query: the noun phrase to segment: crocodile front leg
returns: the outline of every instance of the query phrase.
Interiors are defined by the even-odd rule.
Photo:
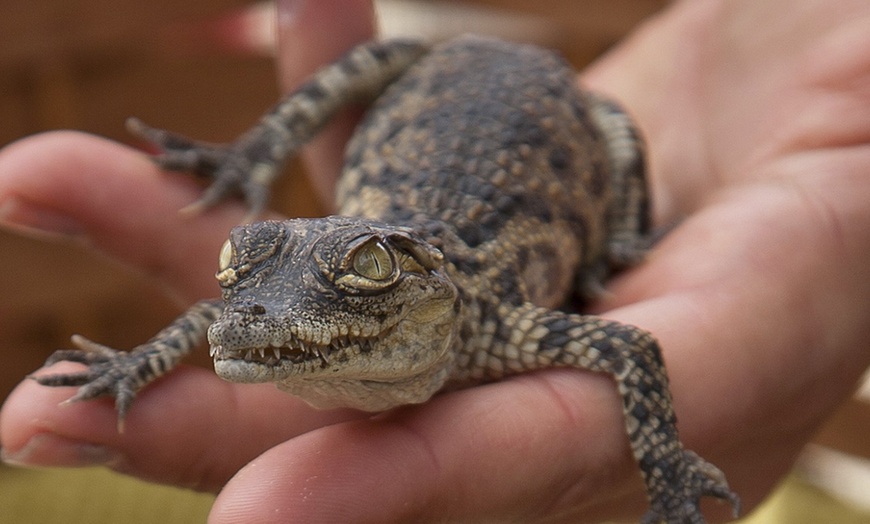
[[[138,391],[154,380],[170,371],[188,354],[205,339],[208,327],[223,311],[223,300],[216,299],[199,301],[147,342],[127,352],[113,349],[78,336],[73,336],[73,343],[80,349],[56,351],[47,359],[46,366],[62,361],[78,362],[86,365],[88,369],[73,373],[33,376],[29,377],[45,386],[79,386],[77,393],[65,402],[73,402],[105,396],[113,396],[118,414],[118,430],[122,431],[126,414]]]
[[[666,372],[658,344],[651,334],[636,327],[593,316],[583,316],[539,307],[527,303],[513,309],[498,320],[499,325],[489,347],[476,348],[459,363],[468,362],[467,378],[473,380],[497,379],[504,375],[554,367],[572,367],[610,374],[615,381],[622,399],[626,431],[632,452],[642,471],[651,508],[642,521],[646,524],[700,524],[705,522],[699,506],[701,496],[711,496],[731,502],[736,517],[739,512],[739,498],[729,487],[722,472],[693,452],[684,449],[679,437]],[[486,362],[486,368],[474,368],[474,362]],[[474,353],[481,351],[487,353],[484,359]]]
[[[293,155],[308,141],[344,106],[373,99],[429,49],[423,43],[409,40],[392,40],[384,42],[371,42],[358,46],[334,63],[324,67],[262,117],[257,125],[241,136],[234,143],[224,146],[204,143],[162,130],[152,128],[135,119],[130,119],[127,125],[130,132],[152,143],[162,151],[154,160],[164,168],[175,170],[189,170],[212,179],[212,183],[198,201],[184,209],[193,214],[212,206],[224,199],[228,193],[239,190],[244,196],[252,217],[256,216],[266,207],[271,184],[278,175],[285,161]]]

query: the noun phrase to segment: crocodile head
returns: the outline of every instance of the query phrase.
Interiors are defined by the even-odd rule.
[[[442,386],[452,367],[455,330],[460,304],[457,291],[444,270],[442,253],[406,228],[392,227],[359,218],[329,217],[262,222],[236,227],[221,252],[218,278],[226,305],[223,314],[209,327],[208,336],[217,374],[226,380],[248,383],[271,382],[317,407],[350,407],[375,412],[401,404],[423,402]]]

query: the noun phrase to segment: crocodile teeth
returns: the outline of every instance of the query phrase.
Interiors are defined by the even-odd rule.
[[[297,364],[312,360],[317,360],[326,368],[339,352],[349,352],[355,355],[368,353],[374,350],[377,344],[376,340],[363,338],[355,339],[343,336],[332,337],[326,344],[310,341],[303,341],[291,335],[289,338],[271,339],[260,347],[240,348],[231,350],[219,345],[211,345],[209,349],[209,355],[216,360],[223,359],[235,359],[270,366],[278,365],[279,361],[287,361]]]
[[[325,367],[329,364],[329,360],[327,354],[325,354],[319,347],[317,350],[316,348],[316,353],[321,362],[322,366]]]

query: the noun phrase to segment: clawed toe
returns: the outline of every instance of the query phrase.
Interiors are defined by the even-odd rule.
[[[36,375],[30,374],[27,378],[35,381],[41,385],[53,387],[76,386],[81,386],[88,383],[92,378],[92,373],[89,371],[62,374],[44,375]]]
[[[209,179],[211,183],[199,199],[181,210],[183,215],[196,215],[221,202],[231,193],[237,192],[243,194],[249,209],[249,219],[258,216],[267,205],[269,194],[269,188],[278,166],[269,162],[263,163],[258,159],[251,159],[241,143],[228,146],[211,144],[194,140],[178,134],[148,126],[136,118],[129,118],[126,124],[128,131],[155,146],[160,152],[151,158],[164,169],[178,171],[189,171]]]
[[[41,385],[53,387],[78,387],[76,393],[61,404],[67,404],[102,397],[112,397],[115,401],[116,410],[118,414],[118,429],[122,430],[124,417],[136,394],[143,384],[136,370],[147,365],[147,361],[130,353],[116,350],[76,335],[72,341],[79,349],[58,350],[46,360],[46,367],[61,361],[75,362],[87,365],[87,369],[76,372],[28,376]]]
[[[681,474],[673,478],[651,501],[651,509],[642,519],[642,524],[702,524],[706,522],[700,508],[700,499],[704,496],[711,496],[730,503],[735,519],[740,514],[740,499],[729,487],[724,475],[720,470],[691,451],[683,450],[681,454]]]
[[[215,173],[226,160],[229,154],[226,146],[207,143],[189,138],[179,134],[149,126],[138,119],[130,117],[126,123],[126,128],[132,134],[153,145],[160,152],[150,158],[164,169],[178,171],[189,171],[208,178],[213,178]]]

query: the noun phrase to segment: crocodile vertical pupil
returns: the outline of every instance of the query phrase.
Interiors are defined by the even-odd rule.
[[[361,276],[374,280],[384,280],[392,274],[393,270],[393,264],[391,256],[384,245],[377,241],[370,241],[359,248],[353,255],[353,269]]]

